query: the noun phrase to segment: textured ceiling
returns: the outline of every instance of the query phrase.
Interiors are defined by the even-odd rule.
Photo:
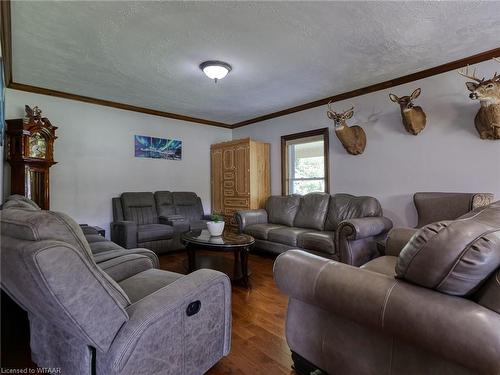
[[[170,2],[25,2],[13,1],[12,5],[13,77],[15,82],[222,122],[233,123],[407,74],[498,47],[500,43],[500,2]],[[213,59],[223,60],[233,65],[233,70],[228,77],[216,84],[206,78],[198,68],[200,62]]]

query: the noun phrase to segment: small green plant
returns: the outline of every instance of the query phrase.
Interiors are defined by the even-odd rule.
[[[212,221],[218,223],[216,222],[221,222],[223,221],[223,217],[222,214],[215,212],[213,214],[212,212],[211,219]]]

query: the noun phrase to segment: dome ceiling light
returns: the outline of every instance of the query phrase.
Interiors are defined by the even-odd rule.
[[[231,65],[227,63],[219,61],[206,61],[201,63],[199,67],[204,73],[208,78],[213,79],[216,84],[218,80],[222,79],[227,76],[227,75],[232,69]]]

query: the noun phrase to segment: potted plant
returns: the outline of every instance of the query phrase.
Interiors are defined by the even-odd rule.
[[[225,223],[224,223],[222,215],[214,212],[211,216],[211,221],[207,221],[207,228],[211,236],[221,236],[223,232]]]

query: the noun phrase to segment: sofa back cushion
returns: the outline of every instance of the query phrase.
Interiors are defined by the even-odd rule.
[[[145,224],[154,224],[158,223],[158,216],[154,196],[152,192],[126,192],[121,194],[121,197],[124,219],[128,221],[133,221],[140,225]]]
[[[343,193],[331,195],[329,207],[324,229],[328,231],[335,231],[340,223],[341,222],[348,219],[364,217],[376,217],[382,215],[382,209],[380,204],[377,199],[367,196],[355,196]]]
[[[41,210],[41,209],[35,202],[28,198],[24,196],[15,194],[10,196],[6,199],[6,202],[2,205],[2,209],[13,208],[17,208],[35,211],[37,210]]]
[[[202,203],[200,197],[198,197],[196,193],[192,192],[173,192],[173,202],[175,206],[176,214],[183,216],[186,220],[192,221],[201,220],[204,214]]]
[[[493,202],[493,194],[487,193],[459,193],[437,192],[416,192],[413,198],[418,215],[418,222],[417,227],[421,227],[428,224],[440,221],[454,220],[476,208],[485,206]]]
[[[301,197],[298,195],[290,195],[286,196],[270,196],[266,203],[266,210],[268,214],[268,223],[279,224],[289,226],[293,226],[294,224],[295,217],[298,211]]]
[[[311,193],[301,196],[299,208],[294,220],[294,227],[307,228],[319,230],[323,230],[329,203],[330,195],[325,193]]]
[[[158,191],[154,193],[154,194],[158,215],[167,217],[167,216],[175,214],[175,207],[173,201],[173,197],[172,192],[168,191]]]
[[[434,289],[443,293],[460,296],[468,295],[478,289],[481,285],[500,265],[500,200],[484,208],[472,216],[452,221],[445,221],[429,224],[420,229],[411,239],[400,253],[396,267],[396,273],[397,277],[428,288]]]

